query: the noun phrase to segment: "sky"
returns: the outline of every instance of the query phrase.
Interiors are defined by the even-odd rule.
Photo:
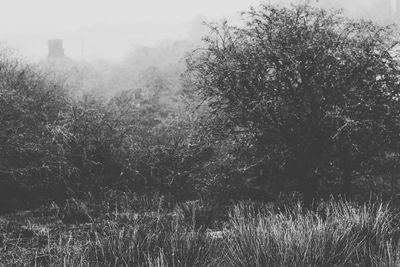
[[[23,33],[21,34],[50,32],[75,29],[81,27],[89,27],[97,24],[120,23],[135,21],[163,21],[178,22],[188,20],[197,15],[202,15],[210,17],[217,17],[227,15],[245,9],[251,4],[255,4],[259,2],[258,0],[243,0],[239,1],[225,0],[0,0],[2,7],[0,13],[0,34],[11,33]]]
[[[90,60],[98,58],[103,58],[111,60],[120,60],[132,47],[141,45],[152,46],[164,40],[184,39],[190,30],[192,23],[200,18],[207,20],[219,20],[232,17],[250,6],[259,4],[262,0],[0,0],[0,41],[18,50],[21,55],[37,60],[45,58],[47,54],[47,40],[55,38],[63,39],[66,56],[76,59],[83,58]],[[360,14],[364,16],[384,18],[397,15],[392,11],[397,8],[399,0],[315,0],[327,6],[345,7],[352,14]],[[292,0],[267,0],[265,1],[287,2]]]
[[[217,20],[235,14],[251,5],[257,4],[260,0],[138,0],[0,0],[1,5],[0,14],[0,40],[17,49],[23,55],[31,58],[38,59],[45,57],[47,52],[47,39],[56,38],[63,39],[66,54],[75,59],[82,57],[82,50],[85,57],[89,59],[102,58],[118,60],[124,56],[131,46],[146,45],[154,45],[166,39],[183,39],[190,29],[190,25],[195,18],[201,18],[207,20]]]

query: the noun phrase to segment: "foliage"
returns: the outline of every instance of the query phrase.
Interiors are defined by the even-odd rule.
[[[3,51],[0,60],[0,172],[1,196],[0,209],[8,207],[26,205],[29,201],[26,188],[31,188],[37,185],[52,184],[51,180],[60,176],[64,163],[63,156],[55,139],[60,129],[58,114],[66,108],[66,100],[65,93],[59,84],[51,82],[42,76],[31,66],[25,65],[11,58]],[[20,195],[17,201],[13,194]],[[15,199],[18,203],[12,203]]]
[[[68,197],[81,198],[88,194],[101,199],[108,188],[129,189],[138,192],[169,194],[178,197],[186,197],[194,192],[189,177],[192,168],[200,168],[204,159],[196,158],[196,153],[201,152],[201,147],[192,150],[189,146],[191,129],[180,103],[174,110],[163,99],[168,90],[169,84],[156,69],[148,71],[143,77],[147,92],[139,90],[125,90],[109,99],[103,99],[92,94],[74,97],[60,81],[52,81],[42,73],[38,72],[31,66],[26,66],[5,56],[1,60],[1,112],[0,147],[2,154],[0,164],[2,191],[0,203],[3,208],[25,208],[30,204],[35,205],[49,198],[63,203]]]
[[[370,21],[357,21],[346,18],[338,11],[328,11],[303,4],[287,8],[265,4],[244,13],[244,26],[231,26],[227,23],[212,26],[212,33],[205,41],[205,48],[197,51],[187,58],[188,66],[187,78],[210,108],[214,118],[219,124],[212,124],[215,132],[235,137],[248,148],[242,157],[242,164],[246,163],[245,169],[258,168],[260,175],[256,175],[262,184],[271,183],[276,190],[297,189],[304,193],[306,203],[310,204],[320,184],[338,177],[342,178],[343,192],[348,194],[352,177],[368,174],[379,153],[390,151],[398,154],[398,103],[400,68],[394,49],[396,42],[396,28],[380,26]]]

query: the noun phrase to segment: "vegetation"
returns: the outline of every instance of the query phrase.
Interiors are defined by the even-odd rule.
[[[284,190],[289,184],[303,193],[305,204],[310,205],[321,183],[336,178],[342,179],[342,193],[349,195],[351,182],[355,176],[364,176],[371,172],[376,159],[386,153],[397,153],[398,140],[396,136],[399,130],[396,122],[399,112],[398,100],[400,77],[399,61],[390,51],[397,43],[395,28],[379,26],[370,22],[349,20],[343,17],[340,12],[330,12],[305,5],[289,9],[266,5],[258,9],[253,9],[245,14],[246,27],[233,27],[226,24],[216,26],[208,39],[206,48],[189,60],[189,72],[194,85],[220,122],[219,126],[248,144],[252,158],[248,165],[257,166],[262,172],[259,178],[264,183],[271,182],[278,191]]]
[[[0,62],[0,213],[0,265],[11,266],[351,266],[399,266],[399,234],[398,187],[400,62],[397,52],[397,28],[346,18],[340,11],[319,9],[308,3],[290,7],[263,5],[243,13],[244,23],[240,26],[212,24],[202,45],[180,42],[158,48],[137,50],[118,66],[102,62],[95,65],[75,63],[66,59],[37,68],[20,62],[3,52]],[[186,66],[177,60],[184,49],[199,48],[186,56]],[[53,74],[42,70],[50,66],[66,71]],[[103,99],[95,93],[110,91]]]
[[[194,229],[191,224],[180,223],[179,216],[183,215],[177,211],[155,210],[150,206],[148,212],[137,213],[129,208],[100,213],[91,223],[76,225],[61,225],[56,222],[62,215],[55,212],[49,218],[35,217],[24,214],[25,225],[19,218],[6,217],[2,221],[0,229],[4,232],[0,248],[0,261],[7,266],[56,266],[60,265],[69,266],[289,266],[395,266],[399,264],[398,229],[394,215],[387,205],[377,202],[371,202],[360,206],[350,202],[332,200],[320,204],[316,211],[304,211],[299,204],[281,211],[274,211],[272,207],[267,205],[255,205],[249,202],[240,202],[231,209],[229,217],[222,228]],[[88,213],[95,213],[95,207],[88,207]],[[141,208],[146,208],[142,201]],[[48,224],[42,223],[43,218]],[[134,201],[129,197],[128,202]]]

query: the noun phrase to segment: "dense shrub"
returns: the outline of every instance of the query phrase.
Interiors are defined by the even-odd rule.
[[[48,80],[37,72],[34,67],[21,63],[2,51],[0,58],[0,179],[1,194],[0,209],[20,207],[30,203],[29,194],[33,187],[38,189],[42,186],[50,186],[54,180],[60,179],[63,174],[63,170],[66,165],[62,148],[55,140],[58,133],[63,132],[62,127],[59,123],[59,113],[65,110],[67,106],[66,94],[61,85]]]

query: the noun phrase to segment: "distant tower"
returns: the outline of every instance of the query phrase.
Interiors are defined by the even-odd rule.
[[[60,58],[65,56],[64,54],[63,43],[61,39],[52,39],[48,41],[48,58]]]

